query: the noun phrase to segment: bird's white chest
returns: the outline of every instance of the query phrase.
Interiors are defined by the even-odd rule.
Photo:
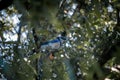
[[[59,49],[60,47],[60,42],[53,42],[55,43],[50,43],[42,45],[41,44],[41,49],[44,50],[55,49]]]

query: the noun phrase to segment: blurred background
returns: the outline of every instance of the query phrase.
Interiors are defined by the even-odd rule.
[[[49,0],[1,0],[0,3],[0,79],[3,80],[119,80],[120,78],[120,0],[53,0],[55,1]],[[54,52],[54,57],[50,57],[45,53],[51,53],[49,50],[44,52],[40,51],[39,46],[41,42],[43,42],[54,39],[64,31],[66,31],[68,39],[58,50]],[[35,37],[33,32],[32,29],[35,30]],[[26,55],[30,53],[32,55]],[[35,39],[36,35],[37,38]]]

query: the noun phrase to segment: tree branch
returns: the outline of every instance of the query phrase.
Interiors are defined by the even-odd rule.
[[[116,8],[116,12],[117,22],[117,26],[120,26],[120,9],[118,8]]]

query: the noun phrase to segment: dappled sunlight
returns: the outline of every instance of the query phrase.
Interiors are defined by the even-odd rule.
[[[19,26],[18,25],[20,22],[19,18],[22,16],[18,14],[13,14],[15,13],[8,15],[7,13],[4,9],[2,12],[1,10],[1,14],[5,17],[1,17],[1,22],[3,19],[3,23],[5,23],[3,27],[5,27],[5,31],[3,31],[3,37],[4,37],[6,41],[17,41],[18,37],[17,31],[18,33],[18,28]],[[12,28],[12,26],[13,26],[13,27]],[[10,29],[10,30],[9,31],[9,29]]]
[[[13,35],[12,33],[4,33],[3,35],[7,42],[8,41],[17,41],[18,37],[18,35],[16,34]]]
[[[119,23],[118,16],[120,16],[120,10],[116,11],[116,4],[120,4],[115,0],[106,0],[108,1],[100,0],[86,0],[88,1],[80,0],[54,0],[56,1],[42,0],[41,2],[32,0],[27,0],[23,1],[16,1],[8,8],[0,12],[0,69],[4,72],[0,75],[4,74],[8,80],[16,80],[17,77],[20,80],[43,80],[83,80],[110,80],[119,78],[120,71],[119,60],[120,55],[119,54],[120,50],[119,41],[120,41]]]

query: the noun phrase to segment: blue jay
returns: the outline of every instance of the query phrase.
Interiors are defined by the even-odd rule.
[[[55,53],[62,45],[67,39],[65,30],[64,32],[62,32],[61,36],[60,36],[55,39],[44,42],[40,44],[40,50],[42,51],[46,51],[44,52],[49,51],[47,52],[47,56],[48,56],[50,60],[53,60],[55,55],[54,56]]]
[[[60,48],[66,39],[66,37],[61,36],[59,37],[58,37],[55,39],[42,43],[40,49],[43,50],[56,50]]]
[[[67,39],[66,34],[66,32],[64,32],[60,35],[62,36],[60,36],[55,39],[45,42],[41,43],[40,48],[42,51],[47,50],[58,50]]]
[[[55,39],[45,42],[41,43],[40,48],[41,51],[46,51],[44,52],[49,51],[48,54],[50,60],[53,60],[54,59],[54,55],[55,51],[57,51],[67,39],[65,30],[61,35],[62,36],[60,36]],[[49,52],[50,52],[50,53],[49,54]]]

